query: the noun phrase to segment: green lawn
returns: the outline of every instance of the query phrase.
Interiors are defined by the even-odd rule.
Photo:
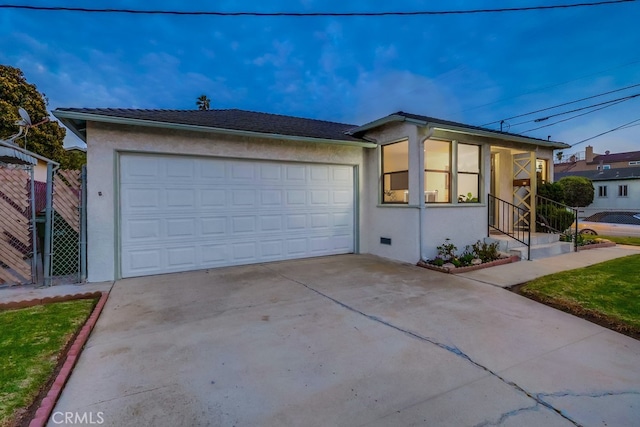
[[[601,238],[609,240],[618,244],[640,246],[640,237],[630,237],[608,236],[599,236],[581,235],[586,240],[592,240],[597,238]]]
[[[526,295],[545,303],[552,304],[579,315],[595,318],[611,325],[613,329],[635,335],[640,334],[640,282],[637,275],[640,270],[640,255],[632,255],[583,268],[563,272],[546,276],[528,283],[520,290],[522,294]]]
[[[23,309],[0,311],[0,362],[3,366],[0,370],[0,426],[9,426],[21,409],[29,407],[50,378],[55,369],[61,351],[87,319],[97,301],[93,299],[82,299],[72,301],[48,304]]]

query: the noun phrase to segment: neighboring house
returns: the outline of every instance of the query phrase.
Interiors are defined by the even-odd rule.
[[[555,172],[572,172],[591,171],[615,169],[626,168],[634,168],[640,165],[640,151],[616,153],[611,153],[607,151],[603,154],[593,153],[593,146],[587,146],[585,151],[563,156],[561,160],[555,164]]]
[[[87,151],[85,147],[76,146],[73,146],[69,147],[65,147],[65,150],[68,152],[74,152],[85,153],[85,155]]]
[[[553,149],[567,149],[566,144],[521,136],[418,115],[399,112],[361,126],[237,110],[190,111],[68,108],[56,110],[52,113],[87,144],[88,252],[88,281],[105,281],[120,278],[333,254],[368,253],[412,263],[436,256],[436,248],[448,237],[461,248],[488,236],[488,221],[498,221],[499,211],[488,213],[488,193],[515,204],[535,209],[536,173],[546,180],[553,176]]]
[[[597,212],[611,210],[640,212],[640,166],[614,169],[587,171],[556,172],[554,175],[556,181],[566,176],[582,176],[592,180],[595,191],[593,203],[586,207],[580,209],[580,218],[585,217]]]

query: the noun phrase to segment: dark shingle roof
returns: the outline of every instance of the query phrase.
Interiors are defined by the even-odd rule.
[[[632,161],[640,161],[640,151],[634,151],[632,152],[614,153],[606,154],[602,154],[594,156],[593,161],[588,164],[599,164],[600,162],[607,163],[621,162]]]
[[[234,109],[214,110],[159,110],[137,109],[85,108],[57,108],[56,112],[65,112],[78,113],[151,122],[198,126],[202,127],[254,132],[260,133],[346,141],[363,142],[363,140],[345,133],[355,127],[354,125],[288,116]]]
[[[640,179],[640,167],[629,167],[627,168],[618,168],[602,170],[580,171],[570,172],[560,172],[554,173],[554,180],[556,181],[566,176],[580,176],[585,177],[593,181],[615,180],[626,179]]]

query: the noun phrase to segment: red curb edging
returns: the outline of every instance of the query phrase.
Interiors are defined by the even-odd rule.
[[[58,302],[62,302],[79,299],[100,298],[105,292],[89,292],[74,294],[33,299],[29,300],[12,301],[10,302],[0,303],[0,310],[8,310],[32,307],[33,306],[46,304]]]
[[[585,250],[587,250],[601,248],[613,247],[617,245],[616,244],[615,242],[601,242],[603,243],[592,244],[580,246],[578,246],[578,251]]]
[[[516,255],[511,256],[486,263],[475,265],[470,266],[453,268],[441,267],[423,262],[422,261],[418,262],[417,266],[432,270],[450,274],[458,274],[482,269],[495,266],[507,264],[515,262],[520,261],[520,257]]]
[[[108,292],[95,292],[91,294],[84,294],[81,298],[74,294],[73,298],[66,296],[62,301],[73,299],[81,299],[83,298],[100,296],[100,298],[86,322],[76,337],[67,354],[64,362],[45,398],[42,401],[33,418],[29,424],[29,427],[41,427],[45,426],[57,402],[79,356],[90,334],[96,323],[109,295]],[[40,304],[42,300],[31,300],[39,302],[34,305]]]

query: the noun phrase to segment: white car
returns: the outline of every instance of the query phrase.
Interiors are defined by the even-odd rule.
[[[578,221],[578,230],[580,234],[613,236],[634,237],[640,237],[640,213],[632,212],[611,211],[607,212],[600,212]]]

